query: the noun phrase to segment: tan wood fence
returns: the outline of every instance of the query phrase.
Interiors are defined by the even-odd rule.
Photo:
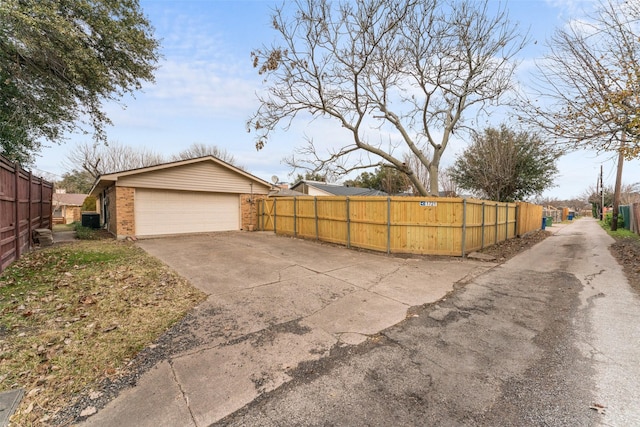
[[[317,240],[390,253],[406,253],[455,256],[461,256],[505,240],[539,229],[542,223],[542,206],[525,203],[504,203],[456,198],[404,197],[326,197],[301,196],[263,199],[259,207],[259,229],[279,234]]]
[[[32,233],[35,228],[51,228],[53,184],[36,177],[0,156],[0,271],[4,270],[9,264],[20,257],[22,253],[30,249],[32,244]]]

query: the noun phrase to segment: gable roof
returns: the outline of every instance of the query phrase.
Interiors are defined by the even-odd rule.
[[[54,206],[82,206],[87,196],[86,194],[68,193],[54,193],[52,196],[52,201]]]
[[[277,188],[270,191],[269,194],[270,197],[290,197],[301,196],[305,196],[307,195],[303,193],[295,190],[279,188]]]
[[[304,183],[308,186],[327,193],[330,195],[341,196],[387,196],[388,194],[382,191],[367,188],[351,187],[340,185],[313,181],[301,180],[292,186],[290,190],[294,190],[301,185],[304,189]]]
[[[248,179],[251,181],[270,188],[273,186],[270,183],[213,156],[207,156],[171,162],[145,167],[107,174],[100,175],[96,180],[89,194],[96,196],[101,191],[116,183],[119,179],[152,172],[166,170],[177,167],[209,162],[227,169]]]

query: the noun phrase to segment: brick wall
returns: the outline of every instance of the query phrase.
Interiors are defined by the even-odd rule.
[[[107,223],[107,230],[111,233],[115,235],[117,232],[117,226],[116,203],[116,186],[112,186],[105,190],[106,209]],[[102,211],[102,215],[106,214]],[[101,220],[104,221],[104,216]]]
[[[80,222],[81,220],[81,207],[77,206],[67,206],[65,210],[65,224],[69,224],[73,222]]]
[[[118,238],[122,238],[135,235],[134,206],[134,201],[135,189],[127,187],[118,187],[114,185],[106,189],[106,200],[107,230]],[[105,221],[103,216],[102,221]]]
[[[116,212],[117,230],[115,234],[118,238],[135,235],[134,194],[136,189],[128,187],[116,187]]]
[[[247,231],[258,230],[258,205],[262,199],[266,197],[265,195],[259,195],[241,194],[241,229]]]

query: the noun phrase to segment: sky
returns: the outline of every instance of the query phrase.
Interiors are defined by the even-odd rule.
[[[155,29],[155,36],[160,39],[162,56],[154,84],[145,84],[142,91],[117,103],[107,103],[104,108],[114,125],[107,128],[108,140],[124,145],[149,149],[168,157],[196,143],[215,145],[226,150],[249,172],[267,181],[276,176],[283,182],[292,182],[296,174],[282,160],[300,146],[310,127],[304,119],[295,120],[289,130],[278,130],[262,150],[256,151],[254,135],[247,132],[246,121],[259,106],[256,93],[264,87],[261,78],[251,64],[250,51],[277,42],[277,35],[270,25],[271,10],[282,3],[277,0],[140,0],[141,7]],[[528,79],[535,60],[545,54],[545,43],[556,27],[564,25],[571,20],[582,18],[595,3],[591,0],[512,0],[500,3],[496,0],[491,6],[506,6],[511,20],[530,35],[532,43],[521,52],[521,64],[518,79]],[[554,186],[543,193],[542,197],[560,199],[576,198],[595,185],[602,165],[605,186],[614,186],[617,160],[610,154],[600,155],[593,152],[580,151],[562,157],[558,162],[559,173]],[[33,171],[50,179],[59,179],[63,173],[72,170],[67,156],[78,143],[91,142],[91,136],[73,134],[61,145],[54,144],[42,150]],[[348,137],[336,122],[322,121],[312,125],[314,136],[330,146],[333,141]],[[640,183],[640,159],[624,163],[623,184]],[[445,152],[443,162],[444,167],[452,164],[468,143],[457,139]]]

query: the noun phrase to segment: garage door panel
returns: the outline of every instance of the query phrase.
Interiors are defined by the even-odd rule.
[[[239,196],[234,194],[195,192],[186,192],[162,190],[136,189],[135,198],[135,215],[136,235],[142,236],[217,231],[238,230],[240,226]]]

